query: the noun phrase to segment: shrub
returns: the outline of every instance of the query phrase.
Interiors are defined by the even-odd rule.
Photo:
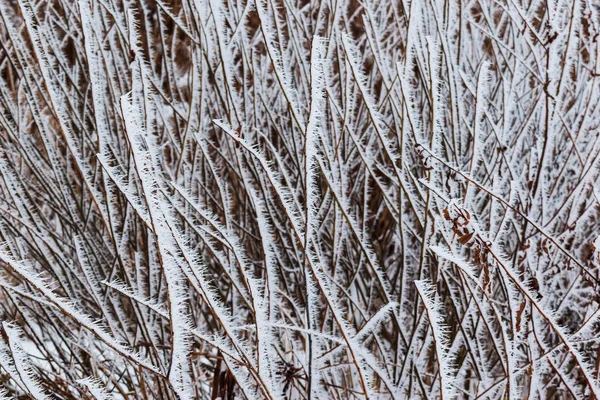
[[[207,399],[486,398],[599,398],[598,216],[600,8],[594,1],[449,0],[397,1],[177,0],[168,4],[160,0],[0,0],[0,320],[0,377],[5,396],[39,398]]]

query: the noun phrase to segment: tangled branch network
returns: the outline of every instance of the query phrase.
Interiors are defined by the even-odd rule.
[[[600,2],[589,0],[0,0],[0,399],[273,399],[600,399]]]

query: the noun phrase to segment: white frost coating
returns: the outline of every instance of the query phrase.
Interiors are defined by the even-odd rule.
[[[157,369],[141,357],[125,347],[108,334],[104,329],[93,322],[88,316],[77,310],[74,304],[65,299],[58,296],[45,284],[43,279],[24,264],[15,260],[9,255],[0,251],[0,261],[8,265],[19,275],[25,279],[33,287],[42,293],[51,304],[59,309],[63,314],[79,323],[85,328],[95,335],[98,339],[104,342],[111,348],[126,358],[134,360],[145,368],[158,373]]]
[[[186,311],[187,293],[184,274],[174,258],[177,252],[172,230],[169,226],[169,206],[159,196],[157,192],[159,184],[153,174],[152,158],[156,153],[152,143],[153,139],[142,131],[143,116],[137,113],[135,105],[136,99],[124,96],[121,100],[121,107],[123,111],[127,132],[131,144],[136,169],[141,182],[143,195],[148,208],[149,218],[155,234],[159,250],[159,256],[164,269],[168,287],[168,300],[172,334],[172,359],[169,374],[169,379],[182,399],[191,398],[188,356],[189,349],[191,345],[189,331],[191,330],[189,313]],[[141,147],[144,143],[150,149],[146,151]]]
[[[455,374],[454,367],[452,366],[453,358],[449,350],[448,328],[444,322],[444,312],[436,296],[435,289],[430,281],[423,280],[414,282],[414,283],[426,308],[428,317],[432,328],[439,370],[441,393],[441,399],[450,399],[456,397],[456,390],[454,386]]]
[[[599,397],[597,380],[600,270],[599,208],[600,150],[599,9],[593,1],[421,1],[157,0],[0,1],[0,245],[0,320],[9,331],[0,336],[0,397],[171,398],[327,399],[482,398]]]
[[[324,109],[324,82],[325,42],[321,37],[313,37],[311,72],[311,97],[310,112],[306,128],[305,147],[305,163],[306,199],[305,250],[309,258],[317,258],[320,251],[320,244],[317,238],[319,227],[318,211],[319,190],[316,178],[318,171],[317,159],[319,150],[319,142],[322,136],[321,121]],[[319,323],[318,313],[319,305],[318,299],[319,295],[318,288],[310,268],[306,267],[304,272],[307,300],[306,324],[309,330],[314,330]],[[321,354],[317,341],[310,333],[307,339],[310,347],[309,358],[306,362],[310,373],[310,395],[318,397],[320,393],[321,377],[320,379],[319,365],[317,361]]]
[[[490,63],[484,63],[481,67],[479,73],[476,92],[476,107],[473,131],[473,154],[470,163],[470,173],[472,174],[474,170],[478,168],[482,156],[484,141],[484,131],[483,126],[485,122],[488,98],[490,76]],[[473,190],[472,185],[469,185],[463,202],[468,208],[470,205],[470,197]]]
[[[14,367],[23,385],[23,388],[27,390],[28,394],[36,400],[45,400],[50,398],[45,392],[32,369],[30,358],[28,354],[23,349],[21,342],[21,338],[22,334],[19,328],[5,322],[2,323],[2,328],[7,340],[7,349],[14,361]]]

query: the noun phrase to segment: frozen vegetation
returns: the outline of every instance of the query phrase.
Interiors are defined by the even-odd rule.
[[[20,399],[499,399],[600,399],[600,2],[591,0],[0,0],[0,397]]]

